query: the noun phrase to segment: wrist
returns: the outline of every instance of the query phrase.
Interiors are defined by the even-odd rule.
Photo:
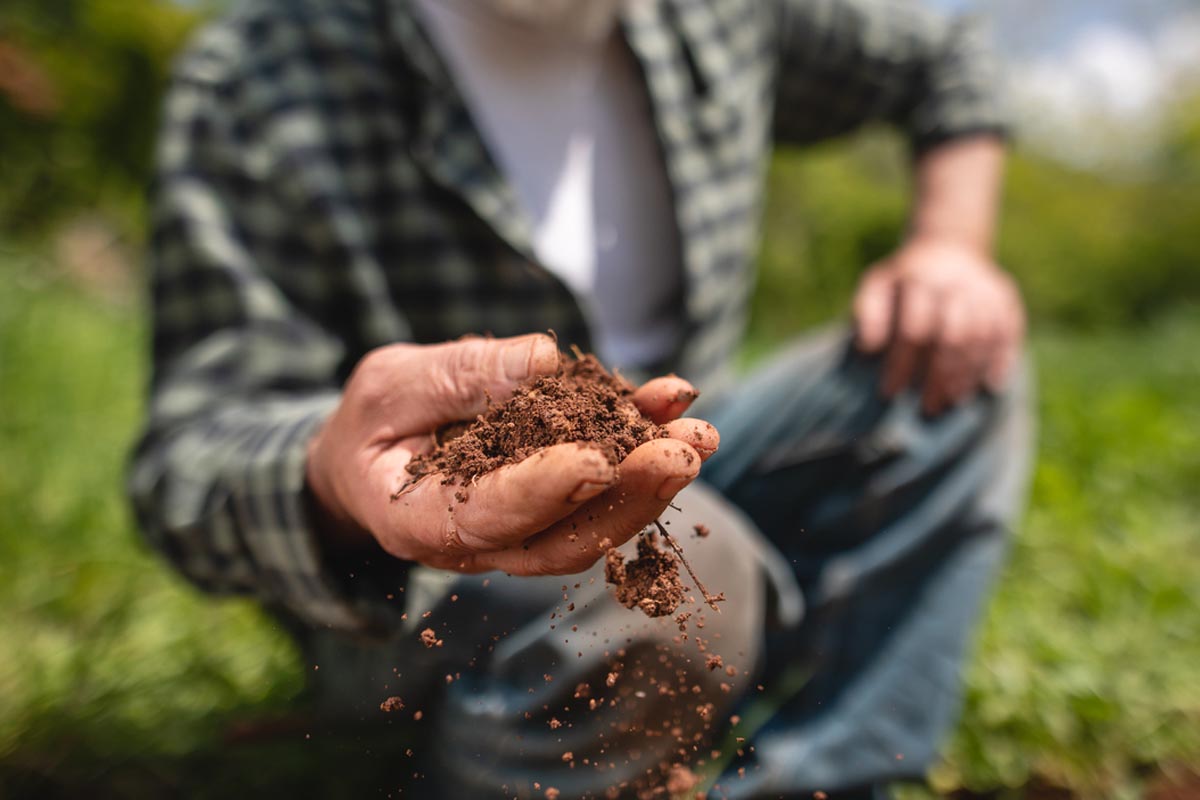
[[[324,546],[333,551],[355,551],[367,548],[374,542],[373,536],[353,518],[338,499],[338,494],[328,478],[328,471],[321,468],[323,460],[320,450],[320,432],[309,442],[305,467],[305,500],[310,525]]]
[[[900,249],[951,250],[987,260],[993,260],[993,249],[991,243],[974,237],[941,230],[912,230],[905,237]]]
[[[915,200],[909,227],[909,238],[951,243],[989,257],[993,249],[998,212],[1004,160],[1004,145],[992,136],[977,136],[949,142],[924,154],[915,166]]]

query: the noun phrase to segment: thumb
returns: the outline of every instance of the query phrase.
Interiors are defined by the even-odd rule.
[[[555,340],[543,333],[502,339],[467,338],[453,342],[408,349],[407,356],[410,361],[405,372],[411,381],[407,388],[411,402],[405,403],[408,418],[404,427],[415,433],[430,430],[449,422],[471,419],[486,410],[489,399],[501,402],[507,399],[519,384],[533,377],[554,373],[559,368],[559,354]]]

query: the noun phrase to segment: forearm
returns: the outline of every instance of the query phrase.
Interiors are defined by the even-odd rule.
[[[1005,146],[999,136],[981,135],[950,141],[930,149],[919,156],[915,166],[913,208],[909,233],[909,239],[940,239],[965,245],[984,255],[990,255],[994,243],[1005,158]]]

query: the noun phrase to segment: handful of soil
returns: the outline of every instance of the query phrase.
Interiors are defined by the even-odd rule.
[[[622,376],[609,373],[594,356],[575,350],[575,358],[563,356],[557,374],[535,378],[522,384],[505,403],[493,405],[473,422],[449,425],[435,433],[436,447],[413,458],[407,467],[413,481],[438,473],[446,485],[465,485],[498,468],[524,460],[541,449],[560,444],[579,442],[597,447],[612,464],[617,464],[642,443],[668,436],[664,430],[642,415],[632,400],[633,388]],[[654,533],[643,533],[637,547],[638,557],[625,564],[622,554],[611,546],[606,553],[606,579],[616,587],[617,600],[629,608],[639,608],[652,618],[673,613],[685,596],[678,569],[669,552],[658,548]],[[671,549],[688,570],[711,608],[719,598],[710,596],[692,572],[679,547],[660,523],[657,527]],[[465,501],[465,494],[458,493],[459,501]]]
[[[447,484],[466,484],[491,471],[521,461],[545,447],[579,441],[597,446],[611,463],[617,464],[642,443],[667,436],[661,428],[641,415],[632,400],[633,388],[624,378],[609,373],[593,355],[578,353],[574,360],[564,356],[558,374],[538,377],[522,384],[508,401],[494,406],[470,424],[460,423],[445,427],[436,433],[437,447],[412,459],[406,470],[416,478],[439,471]]]

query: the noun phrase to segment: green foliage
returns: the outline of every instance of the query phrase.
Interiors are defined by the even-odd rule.
[[[1032,506],[992,605],[970,675],[966,714],[934,783],[946,789],[964,785],[977,790],[1020,786],[1033,777],[1075,789],[1083,797],[1134,797],[1145,766],[1197,762],[1200,753],[1200,544],[1196,540],[1200,481],[1200,309],[1192,307],[1142,333],[1048,334],[1037,339],[1042,427]]]
[[[1200,175],[1166,175],[1119,179],[1079,172],[1032,157],[1018,155],[1011,165],[999,252],[1002,262],[1017,274],[1034,317],[1087,327],[1144,322],[1183,298],[1200,299],[1200,271],[1195,268],[1200,249]]]
[[[159,754],[183,752],[209,739],[223,716],[241,707],[274,707],[299,690],[299,671],[290,645],[249,602],[215,602],[191,590],[137,541],[121,491],[125,456],[139,420],[143,374],[141,316],[122,306],[103,306],[72,288],[46,264],[0,250],[0,399],[0,677],[0,764],[32,763],[49,770],[75,759],[131,756],[143,749]]]
[[[0,8],[0,38],[19,46],[36,68],[48,76],[58,108],[44,117],[15,108],[0,93],[0,173],[5,179],[0,196],[0,234],[27,236],[41,230],[67,212],[103,207],[131,229],[137,228],[143,188],[149,172],[160,99],[172,58],[199,15],[166,0],[6,0]]]
[[[895,248],[904,223],[906,207],[902,151],[896,139],[871,135],[842,146],[827,146],[804,153],[783,149],[776,156],[768,178],[768,198],[764,211],[764,237],[759,257],[758,286],[753,299],[751,337],[755,351],[845,311],[860,271]]]

